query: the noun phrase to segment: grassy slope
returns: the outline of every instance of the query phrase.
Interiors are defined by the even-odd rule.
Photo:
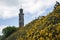
[[[39,18],[34,20],[30,23],[25,26],[26,27],[21,28],[20,27],[18,31],[14,33],[10,36],[7,38],[5,39],[8,40],[60,40],[60,11],[59,13],[60,9],[60,5],[59,7],[56,7],[58,8],[52,11],[54,12],[52,12],[48,15],[44,17]]]

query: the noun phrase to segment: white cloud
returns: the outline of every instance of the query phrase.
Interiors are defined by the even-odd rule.
[[[16,7],[10,7],[4,6],[0,6],[0,18],[5,18],[3,19],[8,18],[10,18],[18,15],[18,11],[17,11]]]
[[[6,0],[0,0],[0,18],[5,18],[3,19],[10,18],[17,16],[19,12],[19,9],[21,6],[22,3],[22,8],[24,9],[24,13],[30,12],[28,13],[35,14],[37,12],[37,13],[40,12],[39,14],[44,12],[42,11],[44,11],[48,8],[54,5],[56,1],[60,1],[60,0],[16,0],[18,1],[14,0],[8,0],[10,1]],[[37,11],[38,9],[40,11]]]

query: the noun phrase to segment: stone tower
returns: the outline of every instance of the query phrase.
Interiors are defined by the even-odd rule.
[[[19,16],[19,27],[23,27],[24,25],[24,15],[22,7],[19,11],[20,11]]]

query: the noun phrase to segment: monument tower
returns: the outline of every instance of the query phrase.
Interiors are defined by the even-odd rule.
[[[22,7],[19,11],[20,11],[19,16],[19,27],[23,27],[24,25],[24,15]]]

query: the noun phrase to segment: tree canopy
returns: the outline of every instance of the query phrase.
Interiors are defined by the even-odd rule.
[[[3,35],[6,37],[7,37],[17,30],[18,29],[14,26],[8,26],[2,30]]]

